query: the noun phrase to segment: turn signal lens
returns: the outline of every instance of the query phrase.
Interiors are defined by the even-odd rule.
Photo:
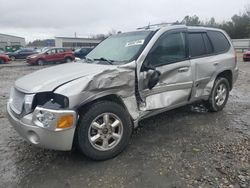
[[[68,128],[69,128],[73,125],[74,119],[73,115],[67,115],[60,117],[58,120],[57,124],[57,128],[61,129]]]

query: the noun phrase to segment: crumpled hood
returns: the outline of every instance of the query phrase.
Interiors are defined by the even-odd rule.
[[[90,75],[94,75],[99,73],[107,69],[111,69],[116,67],[117,66],[108,65],[92,64],[84,63],[78,62],[80,63],[73,62],[75,63],[69,63],[61,65],[50,67],[52,68],[46,68],[35,72],[22,77],[15,82],[15,87],[26,93],[35,93],[39,92],[52,91],[59,86],[60,86],[71,81]]]

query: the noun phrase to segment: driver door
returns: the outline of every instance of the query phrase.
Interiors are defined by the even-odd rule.
[[[171,32],[167,32],[160,37],[149,52],[142,65],[141,70],[138,77],[139,79],[138,85],[140,97],[141,97],[142,101],[140,105],[140,110],[146,111],[165,108],[169,108],[185,104],[188,102],[190,96],[193,83],[191,65],[188,56],[188,51],[186,31],[173,31]],[[160,74],[158,82],[152,89],[149,89],[148,85],[150,81],[150,76],[157,70]]]

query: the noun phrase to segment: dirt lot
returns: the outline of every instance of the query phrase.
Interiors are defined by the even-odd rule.
[[[28,66],[21,62],[16,62],[9,65],[0,65],[0,120],[2,129],[0,133],[0,187],[95,187],[99,186],[106,187],[225,187],[250,187],[250,67],[250,63],[239,63],[240,75],[235,87],[232,91],[226,108],[218,113],[208,113],[206,109],[189,106],[174,110],[143,121],[138,129],[134,133],[129,148],[124,152],[115,158],[104,162],[97,162],[89,160],[76,151],[66,152],[50,151],[34,147],[23,141],[10,125],[6,117],[5,108],[11,86],[17,78],[41,68],[34,66]]]

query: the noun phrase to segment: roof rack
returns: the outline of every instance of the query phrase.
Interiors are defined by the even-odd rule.
[[[154,27],[161,27],[175,25],[182,25],[182,23],[176,22],[162,22],[164,23],[154,24],[150,24],[150,23],[146,26],[137,28],[137,30],[148,30],[153,28]]]

